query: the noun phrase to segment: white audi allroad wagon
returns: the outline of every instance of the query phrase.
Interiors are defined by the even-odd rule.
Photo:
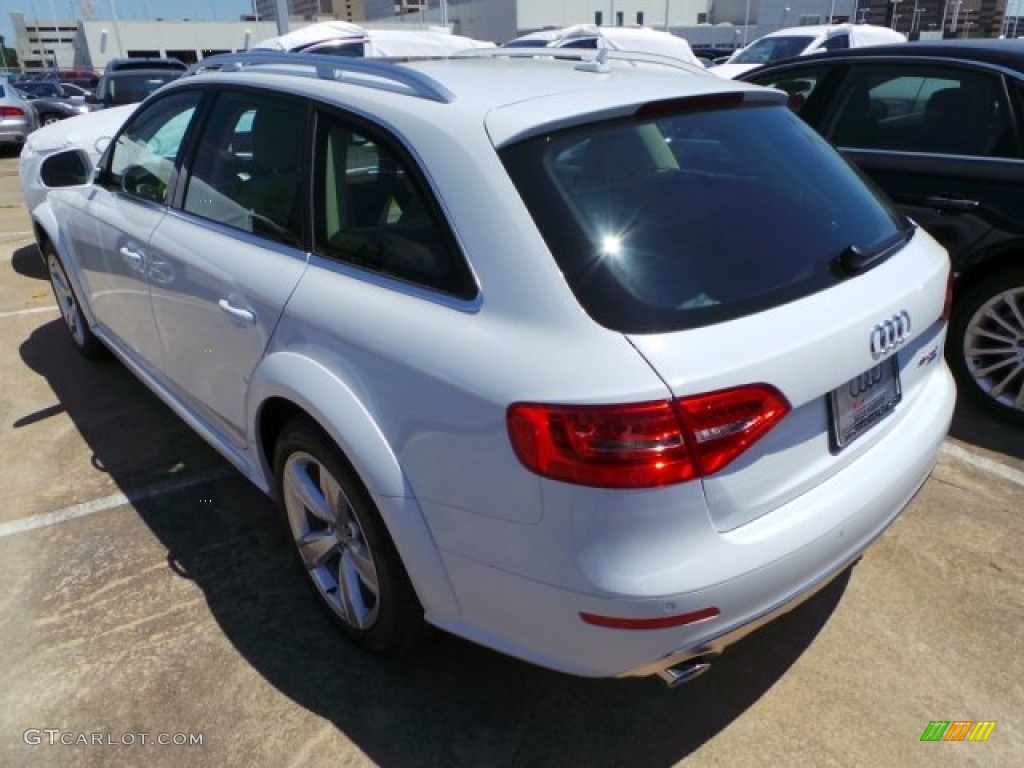
[[[150,97],[120,128],[96,165],[81,148],[31,156],[21,169],[32,198],[34,227],[70,337],[86,356],[111,352],[248,478],[279,501],[286,530],[314,590],[348,636],[380,653],[406,647],[429,624],[534,663],[581,676],[660,676],[671,684],[694,677],[725,647],[824,587],[886,529],[928,477],[951,419],[955,390],[941,354],[949,305],[947,257],[928,235],[898,213],[786,106],[784,93],[722,79],[683,65],[639,63],[622,52],[508,50],[397,64],[283,53],[244,54],[208,61]]]

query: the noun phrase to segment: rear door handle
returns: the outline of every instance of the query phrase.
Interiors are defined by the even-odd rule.
[[[951,197],[943,197],[939,196],[926,198],[925,202],[929,206],[941,211],[953,211],[957,212],[974,211],[980,207],[979,201],[961,198]]]
[[[235,306],[230,299],[221,298],[218,302],[218,307],[233,319],[245,323],[254,324],[256,320],[255,312],[248,308]]]

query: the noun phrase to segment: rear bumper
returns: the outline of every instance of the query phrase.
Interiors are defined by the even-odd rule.
[[[26,124],[24,125],[0,125],[0,144],[23,144],[26,140],[29,133],[33,129]]]
[[[916,398],[912,414],[868,453],[819,486],[753,522],[720,535],[723,544],[713,556],[728,552],[733,567],[730,577],[698,589],[641,598],[607,593],[587,594],[542,584],[453,553],[443,555],[463,613],[458,619],[436,621],[441,627],[525,660],[572,674],[599,677],[650,675],[690,658],[713,655],[814,595],[852,562],[889,526],[925,482],[935,462],[952,416],[956,390],[945,366]],[[697,612],[710,607],[718,608],[719,615],[683,626],[661,629],[612,629],[583,623],[580,612],[627,619],[649,619]],[[779,557],[764,561],[758,555],[788,540],[799,540],[809,526],[821,533]],[[685,555],[695,569],[702,566],[692,551]]]

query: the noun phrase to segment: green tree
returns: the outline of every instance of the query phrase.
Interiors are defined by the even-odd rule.
[[[16,50],[6,46],[4,36],[0,35],[0,67],[7,69],[18,69],[18,59]]]

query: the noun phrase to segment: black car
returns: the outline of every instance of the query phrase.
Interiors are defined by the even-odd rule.
[[[791,107],[887,193],[907,215],[947,247],[955,273],[954,301],[946,348],[948,360],[965,395],[1004,418],[1024,424],[1024,40],[953,40],[844,50],[771,64],[737,78],[789,92]]]

